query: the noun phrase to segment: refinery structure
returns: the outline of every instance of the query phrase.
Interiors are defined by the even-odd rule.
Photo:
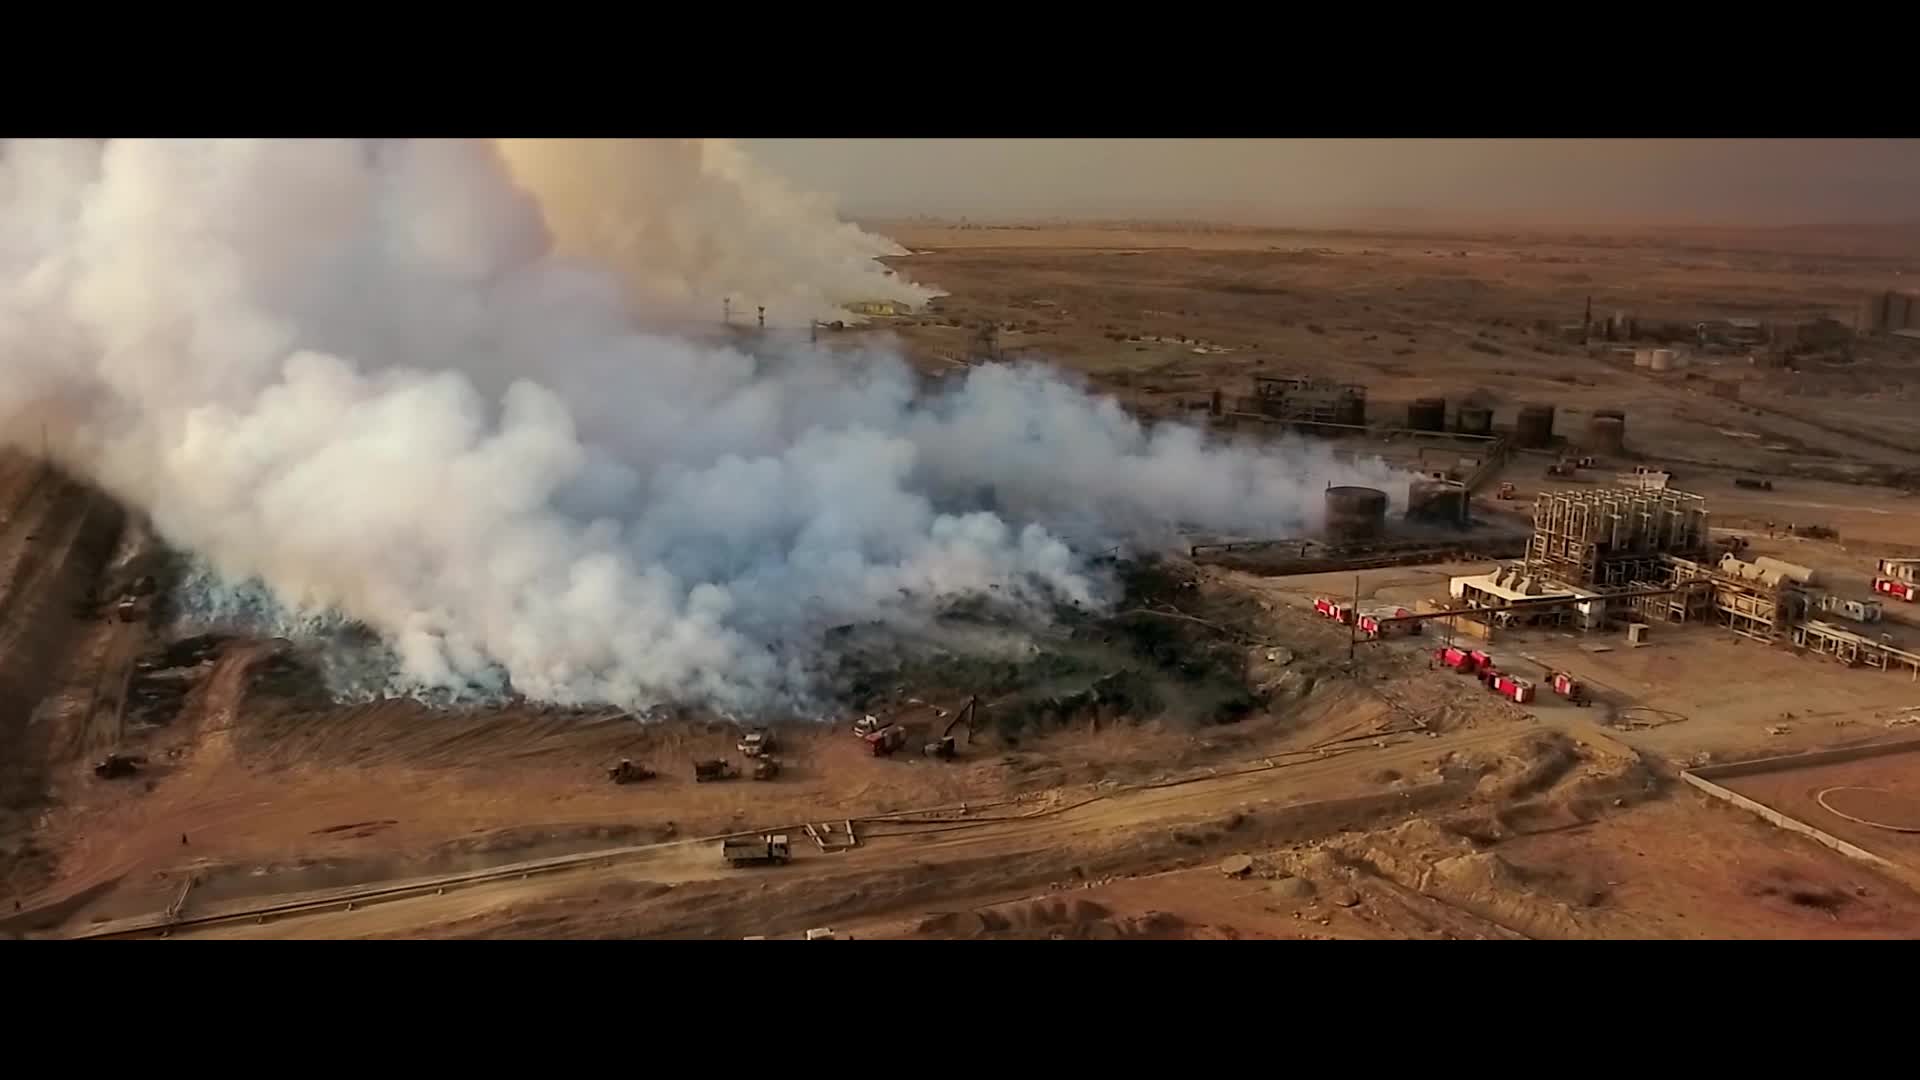
[[[1882,599],[1920,599],[1920,559],[1881,560],[1870,599],[1830,590],[1812,569],[1766,555],[1745,559],[1745,539],[1715,535],[1708,498],[1674,487],[1672,474],[1629,449],[1626,409],[1593,408],[1571,434],[1558,433],[1559,411],[1552,403],[1520,403],[1502,425],[1489,407],[1464,403],[1451,410],[1441,397],[1417,397],[1385,421],[1369,417],[1366,387],[1322,378],[1260,375],[1253,395],[1232,409],[1218,390],[1205,402],[1210,421],[1226,428],[1275,426],[1329,441],[1354,458],[1376,453],[1408,470],[1404,490],[1332,485],[1325,493],[1321,528],[1311,536],[1196,543],[1190,551],[1195,560],[1282,576],[1483,558],[1501,559],[1491,570],[1452,577],[1446,596],[1421,602],[1418,611],[1327,595],[1315,601],[1316,611],[1352,626],[1359,637],[1384,640],[1430,624],[1483,641],[1529,629],[1553,629],[1591,634],[1621,628],[1636,645],[1661,625],[1712,624],[1744,639],[1780,645],[1860,667],[1920,674],[1920,652],[1869,629],[1880,620]],[[1550,484],[1533,495],[1524,523],[1511,510],[1520,500],[1510,477],[1529,458],[1544,462],[1540,475]],[[1770,489],[1759,480],[1737,486]]]

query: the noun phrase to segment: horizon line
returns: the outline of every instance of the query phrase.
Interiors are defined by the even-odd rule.
[[[1099,227],[1222,228],[1255,231],[1331,231],[1344,230],[1395,231],[1407,229],[1458,228],[1530,230],[1575,230],[1640,229],[1782,231],[1814,229],[1856,230],[1920,228],[1920,217],[1883,220],[1860,219],[1767,221],[1666,218],[1595,219],[1513,218],[1436,213],[1419,220],[1393,220],[1400,216],[1418,217],[1430,211],[1374,211],[1316,220],[1264,221],[1245,218],[1151,214],[960,214],[908,213],[848,215],[848,220],[860,225],[905,224],[993,227],[1052,225]]]

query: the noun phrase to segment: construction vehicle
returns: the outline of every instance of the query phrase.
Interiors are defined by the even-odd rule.
[[[970,696],[966,704],[947,725],[936,740],[925,744],[923,752],[926,757],[950,761],[957,757],[958,751],[957,739],[952,732],[962,723],[967,724],[970,736],[975,726],[974,720],[978,705],[978,696]]]
[[[751,865],[784,864],[790,861],[791,855],[788,837],[784,834],[767,834],[756,837],[743,837],[724,839],[722,845],[722,856],[728,864],[735,867]]]
[[[1881,559],[1878,563],[1876,575],[1873,580],[1873,592],[1907,602],[1920,601],[1920,559]]]
[[[97,778],[110,780],[134,776],[145,762],[143,757],[111,753],[93,766],[93,772]]]
[[[656,773],[652,770],[629,759],[623,759],[616,765],[607,769],[609,779],[616,784],[621,785],[653,779]]]
[[[768,781],[777,778],[781,770],[781,764],[777,759],[763,755],[755,760],[752,771],[751,778],[755,781]]]
[[[696,782],[710,782],[731,779],[737,776],[737,771],[731,763],[722,759],[696,760],[693,765]]]
[[[1499,500],[1513,500],[1516,496],[1516,492],[1515,485],[1510,482],[1502,482],[1497,490],[1496,497]]]
[[[145,597],[125,596],[115,604],[115,614],[122,623],[136,623],[145,621],[151,610],[151,600]]]
[[[890,756],[905,744],[906,731],[899,726],[890,724],[865,736],[864,740],[868,745],[873,756],[878,757]]]
[[[771,731],[765,728],[759,728],[747,733],[737,744],[738,751],[744,756],[751,758],[759,757],[772,752],[777,747]]]

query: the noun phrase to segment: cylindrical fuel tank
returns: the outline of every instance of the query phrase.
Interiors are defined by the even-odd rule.
[[[1544,448],[1551,444],[1554,422],[1554,406],[1534,404],[1522,406],[1516,420],[1514,441],[1517,446],[1523,448]]]
[[[1456,426],[1458,431],[1463,434],[1486,436],[1492,433],[1492,410],[1484,407],[1472,406],[1460,406],[1456,414]]]
[[[1469,501],[1464,484],[1423,478],[1412,481],[1409,486],[1407,516],[1409,520],[1425,523],[1461,526],[1466,525]]]
[[[1585,448],[1595,454],[1618,455],[1624,452],[1624,421],[1621,417],[1597,415],[1590,420],[1585,441]]]
[[[1325,532],[1329,541],[1336,543],[1358,542],[1375,539],[1384,534],[1386,514],[1389,500],[1386,493],[1377,489],[1354,486],[1329,487],[1325,493]]]
[[[1422,398],[1411,402],[1408,408],[1408,426],[1411,430],[1440,432],[1445,430],[1445,401],[1441,398]]]

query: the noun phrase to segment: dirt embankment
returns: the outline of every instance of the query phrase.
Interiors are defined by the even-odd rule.
[[[36,826],[52,800],[54,773],[73,764],[89,745],[74,737],[75,718],[54,693],[71,681],[93,689],[87,653],[77,647],[96,623],[90,605],[95,581],[110,556],[124,517],[115,504],[49,468],[17,461],[12,490],[0,491],[7,515],[0,525],[0,900],[15,899],[44,883],[53,871],[54,853]]]
[[[880,936],[983,937],[1167,936],[1192,937],[1432,936],[1477,938],[1579,936],[1568,907],[1592,898],[1577,883],[1526,874],[1505,863],[1493,848],[1505,839],[1559,829],[1580,827],[1631,802],[1656,797],[1657,783],[1635,759],[1575,743],[1557,734],[1539,733],[1493,749],[1446,754],[1425,777],[1378,769],[1374,779],[1389,789],[1380,797],[1331,804],[1287,847],[1288,839],[1268,829],[1213,837],[1206,854],[1233,849],[1266,853],[1225,864],[1252,904],[1224,910],[1200,887],[1196,914],[1183,913],[1172,885],[1104,880],[1058,882],[1052,889],[1084,889],[1090,908],[1030,908],[1032,901],[953,912],[873,928]],[[1174,909],[1138,910],[1144,898],[1175,905]],[[1217,868],[1186,872],[1195,880],[1220,875]],[[1117,901],[1110,912],[1098,899],[1111,891]],[[1041,918],[1062,912],[1073,919]]]
[[[1920,917],[1920,897],[1812,844],[1804,844],[1655,779],[1639,761],[1605,746],[1546,734],[1501,753],[1450,762],[1451,766],[1485,769],[1468,804],[1195,868],[1139,877],[1058,882],[1043,896],[852,925],[855,936],[1056,938],[1109,937],[1313,938],[1885,937],[1906,935]]]

